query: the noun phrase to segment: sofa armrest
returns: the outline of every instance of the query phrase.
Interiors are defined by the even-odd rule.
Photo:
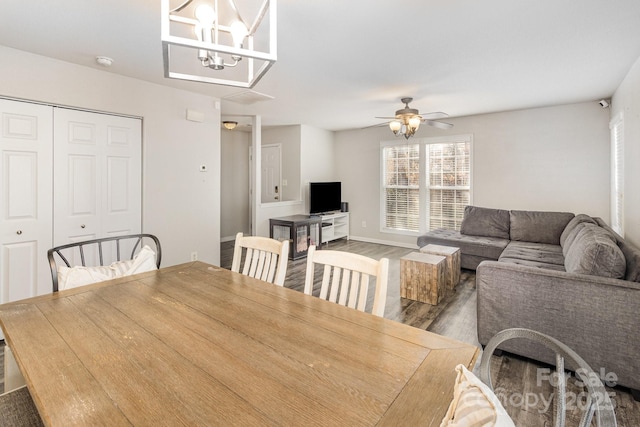
[[[640,322],[640,283],[608,278],[557,271],[502,262],[486,261],[479,265],[476,273],[478,336],[479,342],[484,345],[500,330],[513,327],[530,328],[549,335],[569,346],[586,360],[597,373],[602,369],[617,376],[617,383],[640,390],[640,341],[636,339]],[[528,347],[522,343],[515,342],[504,350],[549,363],[554,363],[553,355],[544,353],[540,349]]]

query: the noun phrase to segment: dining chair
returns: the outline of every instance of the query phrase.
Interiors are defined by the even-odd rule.
[[[47,254],[51,271],[54,292],[66,288],[65,284],[68,274],[62,272],[63,268],[83,267],[81,274],[83,283],[90,279],[94,282],[101,278],[105,280],[127,274],[132,274],[160,268],[162,253],[160,241],[156,236],[151,234],[140,233],[81,241],[58,246],[48,250]],[[145,245],[152,242],[152,247]]]
[[[490,339],[483,352],[478,374],[481,381],[493,390],[490,371],[491,363],[491,357],[498,346],[506,341],[514,339],[527,340],[538,343],[555,352],[556,360],[556,375],[549,377],[555,391],[552,396],[556,400],[554,426],[565,426],[567,407],[567,376],[565,372],[565,358],[569,363],[569,367],[574,370],[575,376],[586,390],[586,401],[584,405],[579,404],[580,396],[568,396],[572,406],[586,409],[582,414],[579,426],[584,427],[591,425],[594,415],[597,427],[615,427],[617,424],[612,402],[600,378],[582,358],[573,350],[558,340],[550,336],[534,330],[522,328],[511,328],[500,331]]]
[[[244,236],[242,232],[238,232],[236,236],[231,270],[236,272],[281,286],[284,285],[288,263],[289,245],[289,240],[280,241],[275,239],[258,236]]]
[[[304,292],[309,295],[313,295],[315,268],[316,264],[324,265],[322,281],[319,297],[323,299],[362,311],[366,309],[370,277],[376,278],[375,293],[371,313],[383,318],[386,300],[389,262],[388,258],[381,258],[379,261],[365,256],[353,253],[333,250],[317,250],[315,245],[310,245],[307,255],[307,263]]]

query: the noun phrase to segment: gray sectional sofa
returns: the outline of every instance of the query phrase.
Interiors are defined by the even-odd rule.
[[[418,247],[433,243],[461,248],[461,268],[476,269],[478,324],[478,340],[484,346],[498,331],[512,327],[529,328],[551,335],[573,348],[609,383],[631,388],[637,400],[640,396],[640,258],[640,250],[623,239],[600,219],[586,215],[561,212],[512,211],[467,206],[460,232],[443,229],[432,231],[418,238]],[[505,344],[504,350],[547,363],[554,363],[554,356],[541,348],[514,341]]]

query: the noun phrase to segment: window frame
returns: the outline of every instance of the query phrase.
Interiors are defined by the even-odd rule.
[[[473,134],[459,134],[446,136],[415,138],[403,141],[393,140],[381,141],[380,146],[380,217],[379,232],[401,235],[419,236],[426,233],[429,227],[429,186],[427,158],[427,146],[434,144],[461,143],[469,142],[469,204],[473,205]],[[418,145],[419,149],[419,196],[420,200],[419,205],[419,230],[417,231],[394,229],[386,226],[386,200],[385,195],[386,185],[385,178],[386,176],[384,148],[402,145]]]
[[[610,133],[610,208],[611,228],[615,231],[622,237],[624,237],[624,168],[625,164],[624,160],[624,119],[623,112],[619,112],[609,123]]]

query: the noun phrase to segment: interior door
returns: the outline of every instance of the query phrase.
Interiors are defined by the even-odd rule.
[[[0,174],[1,178],[0,219],[0,304],[51,292],[51,275],[46,255],[46,251],[52,246],[52,149],[53,145],[52,132],[52,107],[22,102],[0,99],[0,147],[1,153]]]
[[[54,114],[54,212],[55,218],[54,245],[96,238],[137,233],[141,232],[141,120],[137,119],[62,108],[56,108]],[[97,255],[90,253],[89,259]]]
[[[262,145],[261,170],[261,199],[262,203],[276,202],[281,200],[281,153],[280,145]]]

